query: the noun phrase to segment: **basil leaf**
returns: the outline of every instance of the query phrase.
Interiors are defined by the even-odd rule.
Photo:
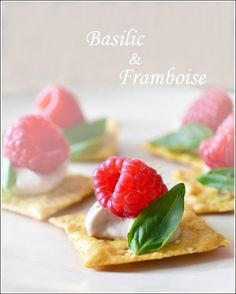
[[[80,155],[81,156],[85,155],[87,156],[93,154],[99,149],[103,146],[103,138],[92,138],[94,139],[90,139],[79,142],[74,144],[70,146],[70,160],[72,161],[76,161]]]
[[[178,130],[174,133],[170,133],[150,142],[151,144],[156,145],[162,146],[174,151],[196,151],[202,141],[212,136],[213,132],[208,128],[200,124],[188,124],[190,125],[185,125],[183,126]]]
[[[85,140],[97,137],[100,137],[104,135],[106,131],[106,124],[107,120],[103,118],[95,121],[82,123],[72,128],[71,128],[64,130],[64,133],[68,141],[71,145]]]
[[[232,168],[220,168],[218,169],[213,169],[206,173],[202,175],[197,177],[196,179],[203,185],[215,188],[220,191],[222,192],[227,191],[232,192],[234,189],[234,169]]]
[[[2,195],[5,200],[9,199],[11,195],[12,189],[14,188],[16,181],[16,174],[14,168],[11,164],[11,163],[8,159],[4,158],[3,163],[2,170],[3,174],[2,189]]]
[[[128,241],[129,249],[136,254],[140,254],[157,251],[164,246],[176,230],[181,220],[183,213],[184,209],[184,205],[185,185],[181,183],[175,186],[161,197],[151,203],[148,207],[144,209],[136,219],[133,224],[128,234]]]

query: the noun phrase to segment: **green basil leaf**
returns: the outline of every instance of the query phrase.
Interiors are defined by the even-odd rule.
[[[161,197],[151,203],[148,207],[144,209],[136,219],[133,224],[128,234],[128,239],[129,249],[137,255],[145,253],[157,251],[164,246],[176,230],[178,227],[182,217],[184,209],[184,205],[185,185],[181,183],[175,186]]]
[[[71,145],[70,148],[70,159],[71,161],[75,161],[77,160],[79,156],[81,156],[86,155],[84,156],[92,155],[99,149],[103,146],[104,142],[104,138],[92,138],[94,139],[90,139],[79,142]]]
[[[213,169],[208,172],[203,174],[203,175],[197,177],[197,180],[203,185],[215,188],[220,191],[222,192],[227,191],[232,192],[234,189],[234,169],[232,168],[221,168],[217,169]]]
[[[12,189],[14,188],[16,181],[16,174],[14,168],[11,164],[11,162],[7,159],[5,157],[2,163],[2,172],[3,176],[2,187],[2,195],[5,200],[9,199],[11,195]]]
[[[183,125],[180,129],[173,133],[170,133],[150,142],[150,143],[154,145],[158,145],[170,149],[168,150],[179,151],[191,151],[195,152],[198,148],[201,142],[206,139],[212,136],[213,132],[208,128],[207,127],[200,124],[190,124],[186,125]]]
[[[102,137],[105,134],[106,130],[106,126],[107,120],[104,118],[95,121],[82,123],[72,128],[71,128],[64,130],[64,133],[68,141],[71,145],[82,141],[98,137]]]

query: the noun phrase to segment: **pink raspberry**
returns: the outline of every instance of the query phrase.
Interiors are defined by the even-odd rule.
[[[233,106],[232,101],[225,91],[218,89],[211,89],[202,94],[197,100],[193,102],[193,103],[187,111],[182,120],[183,125],[184,124],[199,123],[204,125],[211,129],[211,130],[215,132],[217,128],[223,121],[226,117],[228,115],[232,112]]]
[[[79,103],[76,99],[74,95],[67,90],[60,86],[50,85],[41,91],[36,100],[36,113],[40,114],[53,121],[57,125],[61,128],[70,128],[85,121],[85,119],[81,110]]]
[[[99,203],[109,212],[121,217],[135,217],[154,200],[162,196],[167,190],[167,188],[163,182],[162,178],[156,171],[139,160],[135,159],[125,158],[111,157],[101,164],[95,171],[93,175],[93,181],[96,197]]]
[[[48,120],[38,115],[28,115],[21,118],[9,129],[4,137],[4,151],[6,155],[15,167],[22,168],[26,168],[34,171],[38,173],[49,173],[55,170],[64,162],[68,159],[69,153],[69,146],[58,127]]]
[[[233,167],[234,165],[234,115],[230,114],[218,128],[215,136],[201,143],[199,151],[202,159],[210,168]]]

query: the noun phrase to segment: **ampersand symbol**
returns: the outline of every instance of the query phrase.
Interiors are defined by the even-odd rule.
[[[138,65],[142,64],[141,58],[140,55],[139,57],[137,53],[133,53],[133,54],[130,60],[129,59],[129,64],[132,65]]]

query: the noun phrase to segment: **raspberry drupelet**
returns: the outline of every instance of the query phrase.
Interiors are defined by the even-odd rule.
[[[24,168],[32,170],[38,173],[49,173],[55,170],[64,162],[69,158],[69,145],[58,127],[50,121],[39,115],[30,114],[21,118],[7,131],[4,137],[4,153],[15,167],[20,168]]]
[[[162,177],[152,168],[143,163],[142,161],[135,159],[119,157],[111,157],[101,164],[93,173],[93,181],[96,198],[101,205],[109,212],[121,217],[135,217],[154,200],[162,196],[167,191],[167,187],[163,182]]]

